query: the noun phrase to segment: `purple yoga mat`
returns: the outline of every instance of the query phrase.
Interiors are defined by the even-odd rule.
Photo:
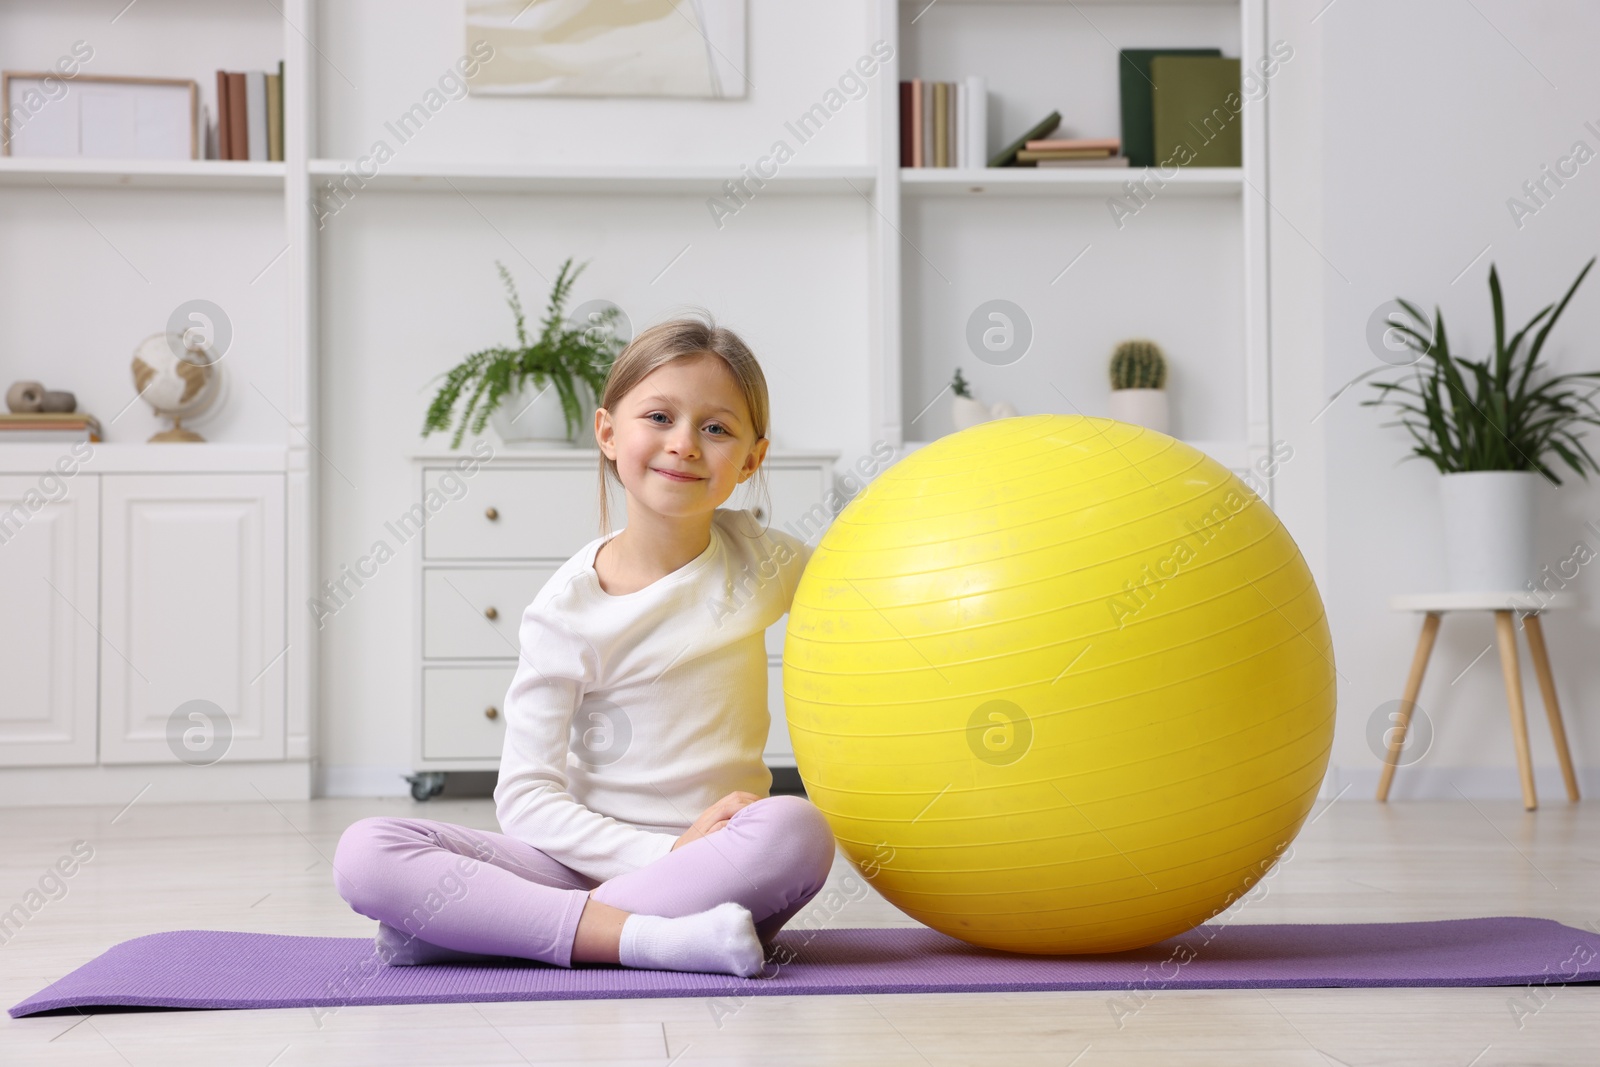
[[[1126,990],[1131,997],[1166,988],[1490,986],[1600,981],[1600,935],[1545,918],[1497,917],[1390,924],[1207,925],[1144,949],[1114,955],[1042,957],[980,949],[926,928],[789,929],[778,934],[763,975],[753,979],[586,964],[567,969],[533,961],[387,967],[374,956],[371,938],[335,938],[189,929],[126,940],[8,1010],[13,1018],[58,1009],[133,1007],[206,1008],[337,1007],[352,1005],[662,997],[1064,990]]]

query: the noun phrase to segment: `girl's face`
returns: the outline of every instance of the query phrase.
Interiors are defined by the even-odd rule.
[[[768,440],[755,438],[741,390],[725,364],[715,356],[680,358],[653,370],[620,400],[614,413],[602,408],[596,411],[596,439],[603,454],[615,461],[632,509],[641,506],[663,516],[682,517],[713,512],[759,467],[767,448]]]

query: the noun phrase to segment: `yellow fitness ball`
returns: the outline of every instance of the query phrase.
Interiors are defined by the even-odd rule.
[[[1108,419],[1044,414],[982,423],[924,446],[878,476],[834,520],[807,566],[792,604],[784,647],[783,695],[800,777],[856,868],[897,908],[936,930],[979,946],[1032,954],[1113,952],[1142,947],[1191,929],[1236,901],[1270,869],[1307,818],[1329,761],[1336,695],[1332,644],[1321,598],[1301,553],[1275,514],[1236,474],[1194,448],[1164,434]]]

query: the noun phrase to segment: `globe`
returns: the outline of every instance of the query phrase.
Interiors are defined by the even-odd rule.
[[[209,349],[175,333],[162,332],[146,337],[136,348],[131,367],[137,391],[158,415],[172,420],[173,427],[150,436],[150,442],[196,442],[205,440],[201,435],[182,426],[182,419],[196,419],[210,411],[217,402],[222,380],[219,368]]]

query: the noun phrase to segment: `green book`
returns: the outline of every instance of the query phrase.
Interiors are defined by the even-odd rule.
[[[1016,154],[1025,147],[1026,141],[1045,138],[1059,126],[1061,119],[1059,111],[1052,111],[1049,115],[1005,148],[988,160],[988,167],[1004,167],[1016,165]]]
[[[1154,147],[1157,161],[1192,167],[1239,167],[1242,161],[1240,61],[1236,58],[1178,56],[1159,56],[1152,58]],[[1189,152],[1179,152],[1182,144],[1187,144]]]
[[[1121,154],[1128,158],[1130,167],[1152,166],[1156,164],[1152,115],[1153,78],[1150,73],[1150,63],[1155,56],[1166,55],[1221,56],[1220,48],[1203,49],[1124,49],[1119,54],[1119,71],[1121,126]]]

